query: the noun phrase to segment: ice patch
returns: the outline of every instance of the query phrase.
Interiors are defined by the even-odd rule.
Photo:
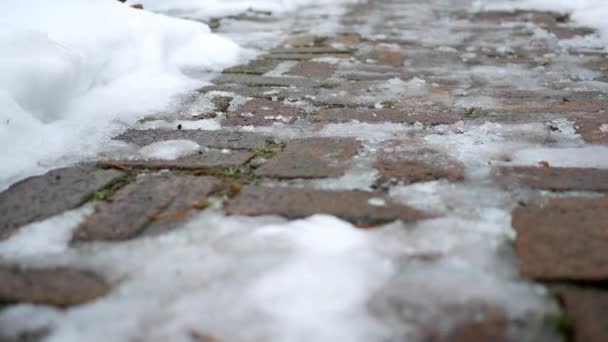
[[[200,145],[190,140],[168,140],[150,144],[141,148],[138,154],[147,159],[152,159],[173,160],[196,153],[201,149]]]
[[[66,212],[48,219],[30,224],[22,227],[9,239],[4,241],[0,241],[0,258],[4,258],[8,260],[13,259],[32,257],[39,257],[44,255],[59,254],[68,251],[68,244],[72,237],[72,233],[82,221],[85,216],[93,213],[93,205],[88,205],[81,208]]]
[[[608,146],[582,146],[584,147],[564,148],[558,148],[542,147],[526,149],[515,152],[512,159],[512,164],[519,165],[531,165],[536,166],[541,161],[547,161],[551,167],[572,167],[595,168],[608,168]]]

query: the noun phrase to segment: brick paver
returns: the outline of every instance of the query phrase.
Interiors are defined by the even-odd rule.
[[[102,278],[92,273],[75,269],[63,268],[33,269],[26,269],[12,268],[0,266],[0,303],[22,303],[41,304],[65,307],[81,304],[95,299],[106,294],[110,289]]]
[[[131,129],[113,137],[134,155],[104,156],[92,163],[54,170],[44,175],[26,179],[0,193],[0,240],[10,240],[19,228],[96,200],[95,212],[77,227],[72,238],[73,248],[87,247],[95,240],[122,247],[121,241],[178,230],[198,211],[207,210],[218,217],[275,215],[291,221],[317,214],[333,215],[367,229],[398,220],[404,224],[370,231],[393,239],[376,252],[389,259],[393,276],[360,303],[387,331],[382,341],[559,341],[558,331],[542,317],[548,308],[542,305],[521,311],[519,293],[532,283],[555,286],[548,296],[538,291],[536,299],[557,303],[575,341],[603,342],[608,339],[606,305],[608,273],[608,169],[597,154],[599,167],[555,167],[539,158],[537,165],[510,166],[512,152],[527,148],[572,146],[602,148],[608,144],[608,96],[604,82],[608,82],[608,54],[602,49],[574,44],[566,39],[584,40],[596,32],[571,21],[568,15],[545,11],[472,11],[469,1],[366,0],[346,5],[342,18],[328,34],[301,28],[314,19],[295,15],[293,31],[248,62],[226,69],[192,95],[205,104],[199,112],[169,112],[144,116],[141,121],[164,120],[177,126],[171,129]],[[19,268],[0,259],[0,300],[1,304],[30,303],[65,307],[87,302],[112,291],[102,278],[90,272],[68,268]],[[199,152],[173,160],[141,159],[136,149],[167,140],[190,140],[202,146]],[[446,287],[439,296],[419,286],[409,291],[412,269],[428,271],[429,285]],[[180,120],[215,120],[218,130],[181,129]],[[184,331],[194,340],[217,340],[205,331]],[[400,194],[423,207],[405,205],[396,199]],[[507,216],[510,211],[514,238],[510,239]],[[477,254],[477,250],[496,249],[492,255]],[[457,280],[461,272],[471,272],[467,280]],[[473,235],[480,238],[472,245],[466,238]],[[505,293],[517,293],[518,298],[505,298]],[[230,21],[246,20],[235,15]]]

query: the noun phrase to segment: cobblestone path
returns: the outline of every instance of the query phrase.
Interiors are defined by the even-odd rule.
[[[175,159],[152,159],[121,153],[20,181],[0,194],[0,303],[0,341],[31,341],[53,336],[55,327],[87,341],[96,328],[104,327],[103,318],[138,322],[128,341],[189,339],[193,341],[292,341],[277,331],[284,319],[299,320],[277,308],[280,319],[260,322],[254,330],[239,313],[252,310],[231,302],[231,315],[222,316],[223,307],[205,296],[224,286],[235,293],[248,288],[257,262],[281,254],[281,248],[263,255],[264,246],[236,248],[240,237],[207,240],[201,236],[187,248],[224,248],[226,273],[237,272],[239,277],[207,272],[209,288],[195,275],[206,268],[188,267],[185,285],[164,273],[137,278],[136,273],[159,260],[154,256],[177,239],[175,262],[179,263],[179,231],[222,235],[210,227],[238,218],[253,228],[267,214],[295,220],[318,214],[334,215],[357,226],[373,244],[373,250],[394,266],[389,276],[371,273],[364,255],[352,255],[352,263],[361,262],[367,278],[381,278],[360,297],[367,325],[359,327],[362,317],[341,317],[345,331],[357,330],[357,334],[332,335],[334,340],[389,341],[560,341],[563,336],[579,342],[608,341],[608,156],[608,54],[579,43],[594,31],[573,25],[567,16],[548,12],[471,12],[471,1],[371,0],[349,7],[332,33],[320,35],[295,30],[281,43],[246,64],[227,69],[192,100],[209,104],[207,111],[154,114],[142,119],[141,127],[113,137],[133,150],[158,143],[189,139],[202,147],[194,153]],[[35,222],[59,220],[56,239],[62,247],[49,254],[14,250],[20,242],[42,236]],[[177,287],[178,294],[141,293],[137,286],[152,279],[161,287]],[[65,328],[61,321],[87,314],[96,304],[108,312]],[[309,341],[332,340],[315,325],[302,328]],[[118,315],[122,306],[143,306],[141,317]],[[156,330],[179,315],[197,318]],[[202,305],[196,313],[176,308],[189,301]],[[324,317],[324,307],[311,301],[307,310]],[[216,129],[197,129],[212,121],[222,126]],[[314,281],[331,287],[330,281],[320,276]],[[143,260],[134,264],[120,258]],[[246,236],[247,227],[235,233]],[[314,279],[316,268],[307,270]],[[250,271],[235,271],[241,265]]]

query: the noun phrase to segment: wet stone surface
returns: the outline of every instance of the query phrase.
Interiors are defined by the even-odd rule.
[[[92,197],[93,193],[99,189],[109,185],[123,177],[123,173],[115,170],[103,170],[88,166],[76,166],[53,170],[41,176],[31,177],[15,184],[0,194],[0,240],[7,238],[17,229],[21,226],[56,215],[79,206]]]
[[[589,117],[581,118],[575,121],[575,127],[577,131],[587,143],[596,144],[608,144],[608,114],[603,117],[599,118]]]
[[[185,221],[191,211],[198,209],[204,209],[207,205],[207,197],[213,192],[220,189],[221,181],[212,177],[207,177],[167,175],[143,175],[138,177],[136,181],[125,186],[110,197],[109,201],[98,204],[95,213],[88,217],[76,232],[74,237],[74,241],[124,240],[132,238],[145,232],[166,231],[176,227]]]
[[[32,269],[23,269],[0,266],[0,303],[23,303],[49,305],[61,307],[66,307],[86,303],[104,295],[109,292],[110,288],[102,278],[90,272],[66,268]]]
[[[143,146],[158,142],[170,140],[190,140],[204,147],[227,149],[249,149],[263,146],[271,139],[265,136],[246,132],[234,132],[222,130],[211,131],[201,130],[182,130],[160,129],[150,129],[146,130],[129,130],[113,139],[140,146]]]
[[[493,173],[495,178],[498,183],[508,188],[519,186],[552,191],[608,191],[608,170],[604,169],[586,168],[548,167],[524,166],[517,166],[515,167],[502,167],[495,169]]]
[[[379,173],[374,185],[386,187],[396,184],[410,184],[420,182],[426,182],[443,179],[454,182],[464,180],[465,176],[465,169],[463,164],[438,151],[427,148],[411,149],[405,143],[398,141],[388,141],[383,147],[374,165]]]
[[[231,75],[223,75],[213,80],[214,83],[218,85],[231,84],[237,84],[246,85],[250,87],[286,87],[309,88],[331,88],[337,85],[335,82],[327,81],[321,81],[307,78],[285,77],[256,76],[254,75]]]
[[[395,220],[414,221],[433,217],[433,214],[426,213],[401,205],[393,203],[382,195],[363,191],[331,191],[307,189],[301,189],[277,187],[278,188],[248,186],[235,198],[228,205],[225,209],[228,214],[233,215],[258,216],[263,215],[278,215],[293,219],[306,217],[317,214],[327,214],[336,216],[354,223],[363,225],[376,224]]]
[[[235,112],[229,114],[227,118],[221,122],[223,126],[269,126],[275,123],[287,124],[292,123],[300,116],[304,115],[306,111],[293,105],[289,105],[282,102],[256,98],[249,100],[238,108]]]
[[[595,281],[604,282],[608,280],[608,256],[605,252],[608,247],[608,198],[565,198],[563,199],[553,199],[541,204],[531,204],[517,207],[513,212],[512,225],[517,232],[516,249],[521,265],[521,272],[526,276],[538,280],[553,281],[562,280],[591,282]]]
[[[360,148],[360,144],[356,139],[350,138],[310,138],[289,141],[284,150],[270,160],[255,171],[255,175],[262,177],[281,178],[314,178],[337,177],[342,176],[350,165],[351,158],[355,156]]]
[[[124,167],[138,169],[160,170],[165,169],[188,170],[195,170],[215,168],[221,168],[238,167],[247,163],[254,155],[253,153],[244,151],[231,151],[205,150],[195,154],[171,160],[151,159],[134,159],[101,161],[97,164],[102,167]]]
[[[334,123],[349,122],[355,120],[362,122],[375,123],[383,122],[404,123],[413,124],[418,122],[427,125],[450,124],[454,123],[460,120],[460,116],[452,113],[434,113],[412,112],[406,110],[402,110],[386,108],[377,109],[357,108],[336,108],[321,110],[311,118],[315,122],[327,122]]]
[[[335,64],[326,63],[320,62],[300,62],[288,71],[288,75],[317,78],[327,78],[331,77],[337,68]]]
[[[573,338],[573,342],[596,341],[604,341],[608,340],[608,293],[604,291],[587,288],[569,288],[559,292],[559,296],[564,306],[567,316],[572,323],[574,329]]]

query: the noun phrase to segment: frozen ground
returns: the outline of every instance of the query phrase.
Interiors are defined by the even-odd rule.
[[[481,23],[466,15],[498,8],[527,7],[573,11],[574,25],[598,25],[590,14],[606,10],[601,2],[481,1],[358,1],[331,5],[318,1],[142,1],[150,11],[138,11],[112,1],[82,2],[62,0],[51,6],[41,1],[22,1],[0,15],[9,28],[0,38],[4,53],[0,58],[0,113],[5,124],[0,131],[0,143],[7,147],[0,156],[0,190],[27,176],[77,161],[107,159],[171,161],[216,150],[194,139],[169,139],[139,146],[109,139],[131,127],[144,132],[155,129],[226,132],[266,135],[288,143],[291,139],[353,138],[360,146],[342,175],[312,179],[301,177],[259,177],[255,182],[262,187],[296,189],[376,191],[366,205],[383,209],[391,201],[435,215],[431,219],[409,222],[394,220],[369,229],[325,213],[290,221],[279,214],[254,217],[225,214],[229,197],[221,191],[209,197],[209,208],[191,215],[178,229],[122,241],[71,242],[86,217],[96,213],[93,203],[27,224],[0,242],[0,264],[28,269],[59,266],[96,272],[112,287],[108,294],[87,303],[66,308],[22,302],[0,308],[0,339],[15,340],[34,332],[53,342],[90,341],[424,341],[430,338],[448,342],[451,331],[496,332],[507,341],[560,341],[560,335],[546,317],[559,317],[562,308],[547,287],[522,276],[513,242],[518,237],[512,225],[512,209],[532,199],[564,197],[597,198],[605,195],[594,189],[572,189],[559,193],[523,187],[512,189],[499,186],[492,175],[494,168],[520,166],[608,170],[608,148],[605,143],[592,144],[581,128],[587,118],[603,117],[607,89],[605,74],[584,64],[596,57],[578,56],[577,51],[601,53],[606,36],[593,34],[569,39],[556,38],[547,28],[533,22]],[[286,38],[294,44],[310,33],[330,36],[358,32],[363,39],[329,44],[313,61],[337,68],[319,79],[337,84],[325,87],[302,85],[287,87],[250,86],[257,79],[244,79],[202,94],[190,90],[209,83],[224,68],[263,55]],[[381,171],[375,163],[381,156],[398,157],[422,154],[430,149],[462,166],[462,178],[376,184]],[[252,99],[247,96],[270,97],[267,105],[284,105],[280,111],[263,118],[272,124],[250,124],[255,110],[270,111],[265,105],[250,112],[237,112]],[[261,75],[262,81],[311,80],[287,75],[301,61],[291,55]],[[229,96],[230,106],[213,117],[195,120],[193,116],[214,111],[213,99]],[[390,110],[431,113],[428,123],[412,122],[407,115],[392,119]],[[330,115],[322,112],[345,104],[363,111],[368,116]],[[203,23],[225,15],[213,32]],[[154,177],[171,177],[175,171],[148,172]],[[337,164],[341,152],[329,153],[330,166]],[[292,121],[287,113],[294,108],[305,111]],[[593,113],[580,113],[568,105],[571,101]],[[86,39],[74,26],[91,28]],[[290,171],[296,173],[310,166],[305,163]],[[347,46],[358,52],[336,53]],[[594,134],[607,133],[603,123]],[[66,11],[78,14],[66,21]],[[227,127],[226,120],[241,120]],[[428,174],[438,171],[426,165]],[[40,53],[24,59],[33,50]]]

